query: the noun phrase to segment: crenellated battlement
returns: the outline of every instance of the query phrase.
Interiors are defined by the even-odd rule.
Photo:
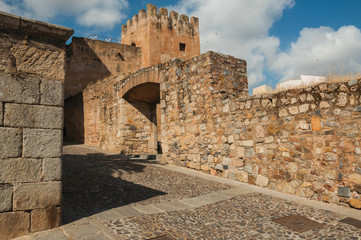
[[[122,44],[140,47],[142,52],[142,67],[146,67],[157,64],[163,63],[174,58],[187,59],[200,55],[199,30],[199,23],[198,18],[194,17],[189,18],[187,15],[181,14],[180,15],[174,11],[167,12],[169,11],[165,8],[160,8],[157,11],[157,7],[152,4],[147,4],[147,11],[141,9],[139,13],[127,21],[127,24],[122,26],[121,40]]]
[[[127,21],[127,24],[122,26],[122,38],[129,34],[136,32],[138,28],[142,28],[146,25],[152,23],[156,23],[159,29],[168,29],[176,32],[179,34],[184,34],[188,35],[193,36],[197,35],[199,31],[199,21],[197,17],[193,17],[189,18],[189,16],[182,14],[179,15],[176,11],[170,11],[168,15],[168,9],[160,7],[158,11],[156,6],[152,4],[147,4],[147,12],[143,9],[139,11],[139,13]]]

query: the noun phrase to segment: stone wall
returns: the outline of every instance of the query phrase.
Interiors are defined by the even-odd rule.
[[[0,19],[0,127],[0,239],[8,239],[34,232],[58,226],[61,220],[61,165],[62,143],[63,113],[63,93],[65,50],[65,42],[72,35],[73,30],[0,12]]]
[[[204,101],[209,101],[212,95],[207,96],[201,92],[216,94],[222,92],[244,96],[248,95],[246,68],[246,62],[229,56],[209,52],[200,56],[187,60],[177,60],[143,69],[127,77],[113,77],[89,86],[83,92],[84,124],[84,143],[108,150],[130,154],[139,154],[143,153],[154,154],[160,151],[157,142],[161,143],[161,148],[166,151],[171,144],[169,139],[173,137],[169,129],[179,129],[175,125],[178,120],[178,114],[183,114],[187,117],[187,121],[198,121],[193,119],[193,110],[198,106],[184,107],[199,93]],[[159,106],[163,106],[169,104],[173,106],[169,112],[161,111]],[[147,91],[132,92],[132,90],[144,87]],[[189,136],[188,140],[194,140],[194,136]],[[197,93],[193,96],[189,96],[193,91]],[[75,121],[69,119],[70,124]],[[66,123],[67,135],[69,131]],[[200,85],[197,89],[193,87]],[[73,107],[70,111],[77,109]],[[164,129],[170,132],[163,132]]]
[[[147,103],[135,100],[125,100],[116,90],[116,84],[125,80],[113,77],[103,81],[92,85],[85,89],[83,93],[83,97],[84,119],[83,123],[84,129],[84,143],[89,145],[96,146],[106,150],[131,154],[134,153],[155,153],[154,147],[149,147],[151,140],[151,136],[153,132],[153,123],[151,119],[151,105]],[[73,119],[68,121],[72,126]]]
[[[73,37],[71,43],[67,49],[66,79],[65,80],[65,98],[76,95],[86,88],[90,84],[97,82],[99,80],[105,79],[112,76],[124,75],[128,75],[135,72],[141,68],[141,49],[133,46],[83,38]]]
[[[170,90],[161,89],[166,98],[162,105],[162,111],[164,116],[163,131],[167,139],[163,159],[171,159],[172,163],[224,177],[295,195],[338,204],[348,204],[360,208],[361,178],[361,121],[361,79],[343,83],[321,84],[303,89],[290,90],[270,95],[258,95],[250,97],[241,97],[225,92],[212,92],[210,84],[206,81],[192,82],[186,93],[182,85],[176,85],[173,81],[169,81]],[[176,99],[185,99],[181,104]]]

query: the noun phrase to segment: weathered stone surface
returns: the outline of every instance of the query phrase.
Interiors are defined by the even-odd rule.
[[[361,184],[361,175],[359,174],[350,174],[349,176],[349,180],[354,183],[357,184]]]
[[[46,105],[59,106],[63,106],[64,102],[64,86],[63,82],[59,81],[52,81],[48,80],[50,81],[42,81],[40,85],[41,98],[40,103]]]
[[[361,201],[357,199],[351,199],[349,202],[350,205],[355,208],[360,209],[361,209]]]
[[[0,212],[10,211],[12,207],[12,185],[0,184]]]
[[[21,129],[9,128],[0,127],[0,158],[11,157],[17,157],[21,156],[22,138],[21,132],[22,133]]]
[[[39,80],[34,79],[30,77],[25,78],[14,76],[8,74],[0,73],[0,101],[6,102],[29,103],[39,103],[40,91],[39,86]]]
[[[4,123],[5,126],[18,127],[44,128],[62,129],[63,125],[63,107],[53,107],[33,105],[15,104],[5,104],[5,108]]]
[[[315,131],[320,131],[322,129],[321,124],[320,117],[316,116],[312,116],[314,117],[311,117],[311,122],[312,130]]]
[[[48,158],[53,158],[60,157],[62,152],[62,130],[38,129],[24,129],[23,135],[24,139],[24,147],[23,153],[24,157],[35,158],[41,157]]]
[[[38,208],[50,208],[60,206],[61,202],[61,182],[47,182],[45,183],[30,183],[20,184],[19,186],[15,187],[14,194],[13,206],[14,210],[30,210]]]
[[[31,232],[35,232],[44,230],[60,226],[61,222],[61,209],[59,208],[49,208],[45,209],[36,209],[31,211]]]
[[[5,239],[3,240],[15,238],[26,234],[29,232],[29,213],[23,212],[10,212],[8,213],[0,213],[0,239]]]
[[[42,161],[39,159],[5,159],[0,161],[0,169],[3,171],[0,171],[0,182],[3,183],[27,182],[33,182],[41,180],[42,165]]]
[[[357,184],[355,184],[354,189],[357,193],[361,194],[361,185]]]
[[[3,104],[4,103],[0,102],[0,126],[4,125],[3,124]]]
[[[350,197],[350,188],[348,187],[339,186],[338,189],[338,195],[344,197]]]
[[[60,158],[44,158],[43,161],[43,172],[44,180],[47,181],[59,181],[61,180],[62,172],[62,159]]]
[[[266,177],[259,174],[258,173],[256,180],[256,185],[264,187],[267,187],[269,183],[269,179]]]

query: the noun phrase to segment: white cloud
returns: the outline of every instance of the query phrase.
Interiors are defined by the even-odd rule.
[[[281,73],[282,77],[281,81],[299,77],[300,74],[325,75],[329,73],[344,73],[358,71],[361,69],[361,33],[359,29],[354,26],[345,26],[340,28],[336,31],[329,27],[311,28],[305,28],[300,32],[300,36],[296,42],[292,43],[289,51],[280,53],[272,62],[271,67],[273,71]]]
[[[249,86],[251,88],[265,81],[264,72],[267,66],[267,59],[273,57],[278,50],[280,42],[278,38],[269,35],[269,30],[274,22],[279,19],[282,15],[283,10],[294,5],[294,0],[224,0],[183,0],[175,8],[180,12],[185,12],[190,15],[200,17],[201,48],[203,52],[211,50],[228,54],[247,60]]]
[[[202,52],[211,50],[232,55],[247,61],[248,71],[249,88],[264,84],[266,80],[265,73],[275,73],[282,81],[298,77],[302,74],[327,75],[330,71],[335,73],[361,70],[361,37],[360,30],[353,26],[345,26],[336,31],[328,27],[323,27],[312,29],[306,28],[301,31],[298,40],[293,43],[287,51],[281,51],[280,46],[280,39],[268,33],[274,22],[281,18],[284,10],[294,6],[295,0],[181,0],[176,9],[189,15],[200,17],[200,32]]]
[[[89,26],[101,27],[111,29],[114,25],[123,21],[127,16],[123,13],[124,9],[128,7],[128,0],[14,0],[11,1],[7,0],[0,0],[0,9],[4,11],[10,12],[24,16],[30,17],[42,20],[49,20],[58,16],[74,16],[79,24],[84,26],[91,27]]]

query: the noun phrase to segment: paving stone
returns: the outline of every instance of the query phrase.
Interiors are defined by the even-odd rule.
[[[258,193],[246,194],[227,200],[193,209],[146,215],[119,220],[109,221],[106,225],[124,239],[150,239],[154,235],[163,233],[176,239],[305,239],[327,239],[331,238],[338,239],[348,239],[358,237],[361,231],[355,231],[354,227],[337,222],[345,217],[338,215],[326,210],[321,210],[297,204],[292,202]],[[299,215],[325,225],[304,233],[300,233],[284,227],[272,222],[273,219],[289,215]]]
[[[244,194],[247,194],[251,192],[252,191],[241,188],[230,188],[232,189],[222,190],[217,192],[219,193],[226,196],[233,197]]]
[[[118,219],[120,218],[120,214],[118,212],[118,215],[115,211],[109,210],[107,211],[106,211],[93,215],[96,217],[100,219],[101,220],[107,220],[105,221],[111,220]]]
[[[194,197],[196,198],[190,198],[179,200],[179,202],[188,206],[191,208],[195,208],[200,207],[206,204],[200,200],[199,197]]]
[[[81,220],[83,221],[78,221],[72,224],[69,224],[63,227],[64,231],[69,235],[70,235],[72,239],[77,239],[81,240],[90,239],[108,239],[106,236],[102,235],[102,232],[100,228],[93,224],[92,224],[90,220]]]
[[[35,234],[34,233],[31,237],[31,240],[45,240],[49,239],[56,240],[69,240],[64,234],[62,229],[50,229],[52,230],[43,231],[39,233]]]
[[[161,210],[152,206],[153,205],[136,205],[134,206],[133,207],[133,208],[142,214],[152,214],[161,212]]]
[[[170,211],[174,211],[182,209],[186,209],[185,208],[181,208],[177,207],[174,205],[172,205],[172,202],[168,202],[170,203],[156,203],[152,204],[152,206],[162,211],[163,212]],[[186,205],[183,206],[186,207]]]
[[[123,206],[125,207],[120,207],[113,210],[115,211],[121,215],[121,216],[126,217],[132,217],[136,216],[141,215],[141,212],[140,212],[134,208],[129,206]]]

